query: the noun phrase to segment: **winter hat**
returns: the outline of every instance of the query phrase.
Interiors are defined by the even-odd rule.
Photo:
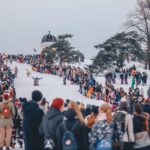
[[[64,100],[61,98],[55,98],[52,103],[51,106],[52,107],[56,109],[60,110],[60,109],[64,103]]]
[[[9,100],[10,96],[10,94],[8,93],[4,93],[3,96],[4,100]]]
[[[43,95],[42,94],[40,91],[36,90],[32,92],[32,99],[33,101],[38,102],[38,101],[42,100]]]
[[[8,91],[4,91],[3,98],[5,100],[9,100],[10,96],[10,92]]]
[[[127,110],[128,108],[127,103],[125,102],[121,102],[119,106],[119,110]]]

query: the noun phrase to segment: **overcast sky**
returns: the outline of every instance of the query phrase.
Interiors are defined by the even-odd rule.
[[[108,38],[112,36],[116,33],[122,30],[121,26],[126,19],[128,14],[135,6],[137,0],[0,0],[0,52],[19,53],[32,53],[34,48],[40,51],[40,44],[42,36],[50,30],[52,34],[56,36],[60,34],[69,33],[73,34],[74,36],[71,42],[73,46],[85,53],[85,57],[91,57],[95,55],[97,51],[93,46],[100,43],[104,42]]]

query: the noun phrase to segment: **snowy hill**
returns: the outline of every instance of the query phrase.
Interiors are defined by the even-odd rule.
[[[71,100],[83,102],[85,104],[94,104],[99,106],[104,102],[92,99],[85,97],[78,92],[78,85],[73,85],[69,82],[71,81],[67,81],[67,85],[65,87],[63,84],[62,78],[59,77],[54,75],[37,73],[38,72],[33,72],[30,65],[24,64],[20,64],[15,62],[11,65],[9,64],[12,69],[16,66],[18,67],[18,76],[15,80],[15,85],[17,96],[18,97],[26,97],[28,100],[31,99],[31,92],[36,89],[40,90],[43,94],[43,95],[50,103],[54,98],[59,97],[60,97],[64,99],[69,99]],[[30,77],[29,79],[26,74],[28,68],[28,70],[30,70],[33,77],[40,77],[44,78],[40,80],[40,86],[37,87],[33,86],[33,79]],[[147,72],[147,73],[150,77],[150,71],[148,70],[143,69],[143,68],[142,64],[133,62],[128,63],[130,64],[126,63],[126,67],[129,67],[134,65],[134,64],[138,67],[136,68],[142,72]],[[128,81],[129,84],[127,85],[121,85],[120,82],[121,82],[119,76],[116,83],[114,86],[117,88],[123,87],[127,93],[128,91],[128,90],[131,85],[131,77]],[[140,85],[139,87],[140,89],[143,88],[145,97],[147,97],[147,90],[150,84],[150,79],[148,79],[148,84],[149,85],[145,86]],[[98,82],[103,84],[104,85],[105,84],[105,80],[104,76],[100,77],[95,77]],[[86,62],[85,62],[81,64],[74,64],[74,66],[78,66],[82,67],[86,66]],[[92,62],[88,61],[87,61],[89,65]]]
[[[71,85],[70,81],[67,81],[67,85],[65,86],[64,87],[62,78],[56,76],[47,74],[43,74],[35,72],[34,73],[31,69],[31,66],[25,64],[21,64],[14,62],[11,66],[9,63],[9,66],[13,69],[16,65],[18,68],[18,75],[16,79],[15,80],[15,85],[17,97],[25,97],[29,99],[27,100],[31,99],[31,92],[36,89],[41,91],[42,92],[44,97],[50,102],[55,98],[58,97],[60,97],[64,99],[69,99],[71,100],[83,102],[85,104],[94,104],[99,106],[104,102],[87,98],[81,95],[78,91],[78,86],[76,85]],[[30,78],[27,77],[26,72],[27,68],[28,69],[30,70],[33,77],[41,77],[44,79],[41,79],[39,83],[41,85],[37,87],[33,86],[33,80],[30,76]]]

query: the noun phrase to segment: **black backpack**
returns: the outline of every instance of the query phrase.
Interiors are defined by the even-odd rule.
[[[66,123],[67,122],[63,121],[63,125],[65,129],[65,131],[63,135],[62,142],[62,144],[63,150],[77,150],[77,142],[75,137],[73,131],[74,130],[78,123],[78,121],[75,123],[71,130],[68,130],[66,124]]]

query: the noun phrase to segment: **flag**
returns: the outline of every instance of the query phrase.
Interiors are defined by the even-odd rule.
[[[32,50],[35,52],[37,52],[37,50],[35,49]]]

